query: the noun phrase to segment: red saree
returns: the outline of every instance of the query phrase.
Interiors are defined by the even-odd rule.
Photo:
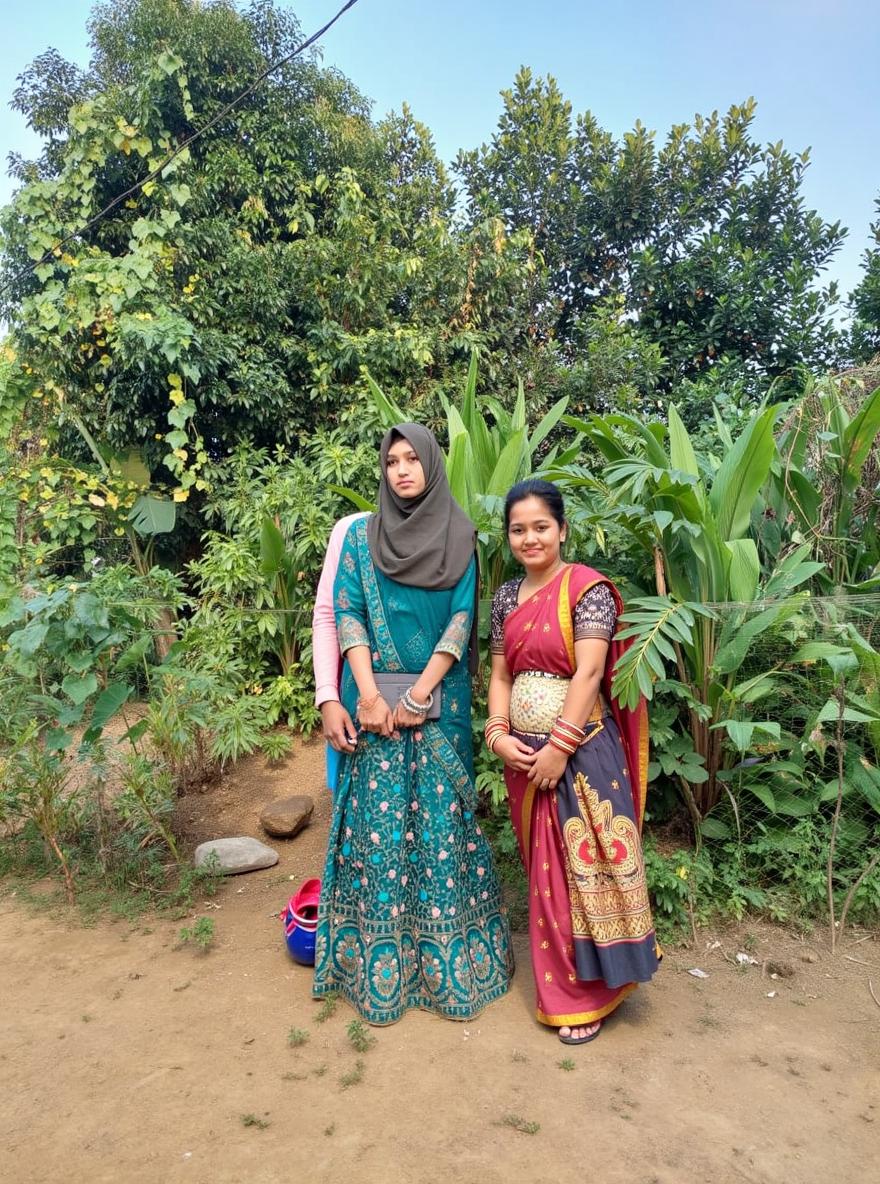
[[[635,712],[621,709],[610,696],[613,665],[627,644],[612,640],[602,683],[602,695],[587,724],[588,737],[571,759],[555,792],[541,792],[521,773],[505,770],[513,822],[529,881],[530,945],[537,992],[537,1019],[552,1026],[589,1024],[611,1013],[639,981],[648,981],[658,966],[658,954],[648,899],[640,835],[646,793],[648,745],[647,712],[643,701]],[[615,587],[596,570],[577,564],[567,566],[544,588],[508,614],[504,622],[504,654],[514,685],[511,707],[511,732],[536,749],[544,745],[558,703],[575,669],[573,607],[589,588],[602,581],[611,589],[619,614],[624,607]]]

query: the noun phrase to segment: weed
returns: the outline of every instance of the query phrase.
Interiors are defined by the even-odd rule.
[[[191,943],[203,953],[207,952],[215,939],[215,923],[213,919],[206,916],[198,918],[191,928],[185,927],[180,930],[179,939],[181,945]]]
[[[536,1134],[540,1129],[540,1124],[533,1121],[527,1121],[515,1114],[505,1114],[501,1120],[501,1125],[503,1125],[525,1134],[532,1135]]]
[[[309,1031],[302,1029],[293,1027],[288,1031],[287,1041],[288,1045],[293,1048],[298,1048],[305,1044],[309,1039]]]
[[[512,1060],[517,1063],[526,1063],[528,1059],[527,1055],[523,1052],[519,1050],[515,1050],[512,1055]]]
[[[756,949],[758,942],[757,936],[752,932],[748,932],[745,936],[742,943],[745,950],[750,953]]]
[[[240,1116],[241,1121],[243,1126],[248,1127],[255,1127],[261,1130],[267,1129],[271,1123],[268,1120],[259,1118],[253,1113],[248,1113]]]
[[[336,993],[330,993],[323,998],[321,1006],[315,1018],[315,1022],[320,1023],[324,1023],[334,1015],[341,997]]]
[[[558,1067],[562,1070],[568,1072],[573,1071],[576,1067],[574,1060],[571,1058],[565,1058],[558,1062]]]
[[[328,1067],[326,1063],[324,1063],[312,1069],[312,1076],[318,1077],[322,1077],[326,1074]]]
[[[332,1123],[324,1128],[324,1135],[329,1137],[333,1135],[335,1131],[336,1127],[336,1123]]]
[[[363,1060],[357,1059],[354,1069],[343,1075],[340,1079],[340,1085],[342,1089],[347,1089],[352,1086],[359,1084],[363,1079],[365,1066]]]
[[[376,1038],[369,1034],[366,1026],[362,1020],[354,1020],[348,1025],[347,1032],[348,1038],[357,1053],[366,1053],[376,1042]]]
[[[307,1075],[303,1073],[298,1073],[290,1071],[281,1075],[281,1080],[286,1081],[302,1081],[306,1079]]]

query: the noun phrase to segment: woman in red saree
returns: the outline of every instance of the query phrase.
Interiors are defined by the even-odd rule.
[[[613,584],[593,568],[563,562],[561,551],[567,528],[561,495],[551,483],[532,478],[512,488],[505,503],[505,521],[510,547],[526,574],[500,587],[492,602],[492,659],[486,743],[504,762],[511,813],[529,883],[529,928],[539,1022],[558,1028],[563,1043],[585,1043],[597,1037],[601,1023],[640,982],[650,980],[660,959],[650,911],[640,835],[647,778],[647,717],[644,701],[635,712],[621,709],[610,696],[611,673],[622,644],[612,640],[622,601]]]

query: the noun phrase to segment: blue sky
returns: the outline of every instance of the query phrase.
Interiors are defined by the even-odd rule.
[[[459,148],[474,147],[490,138],[500,111],[499,90],[510,86],[521,64],[540,74],[552,73],[576,111],[591,109],[602,125],[619,136],[639,119],[662,139],[669,126],[753,96],[759,101],[755,132],[760,141],[782,140],[791,151],[813,150],[804,191],[807,203],[827,219],[848,225],[850,233],[830,272],[846,293],[856,284],[880,183],[880,5],[876,0],[633,0],[623,3],[567,0],[362,0],[330,31],[323,44],[323,63],[340,68],[374,101],[377,116],[406,102],[433,133],[440,156],[450,162]],[[68,58],[84,64],[88,57],[86,22],[92,4],[86,0],[30,0],[5,21],[0,57],[0,146],[30,152],[34,143],[21,118],[6,107],[18,72],[50,44]],[[341,0],[298,0],[291,5],[309,34],[339,8]],[[0,177],[0,202],[8,199],[12,185]]]

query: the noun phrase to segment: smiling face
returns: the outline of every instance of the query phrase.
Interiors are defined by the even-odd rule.
[[[386,476],[391,490],[401,498],[406,499],[415,498],[425,491],[426,479],[420,459],[410,443],[402,438],[395,441],[388,450],[386,462]]]
[[[508,528],[508,540],[514,557],[525,569],[528,574],[538,575],[558,565],[561,557],[561,545],[565,538],[567,530],[566,524],[560,526],[545,502],[540,497],[530,496],[517,502],[511,507]]]

